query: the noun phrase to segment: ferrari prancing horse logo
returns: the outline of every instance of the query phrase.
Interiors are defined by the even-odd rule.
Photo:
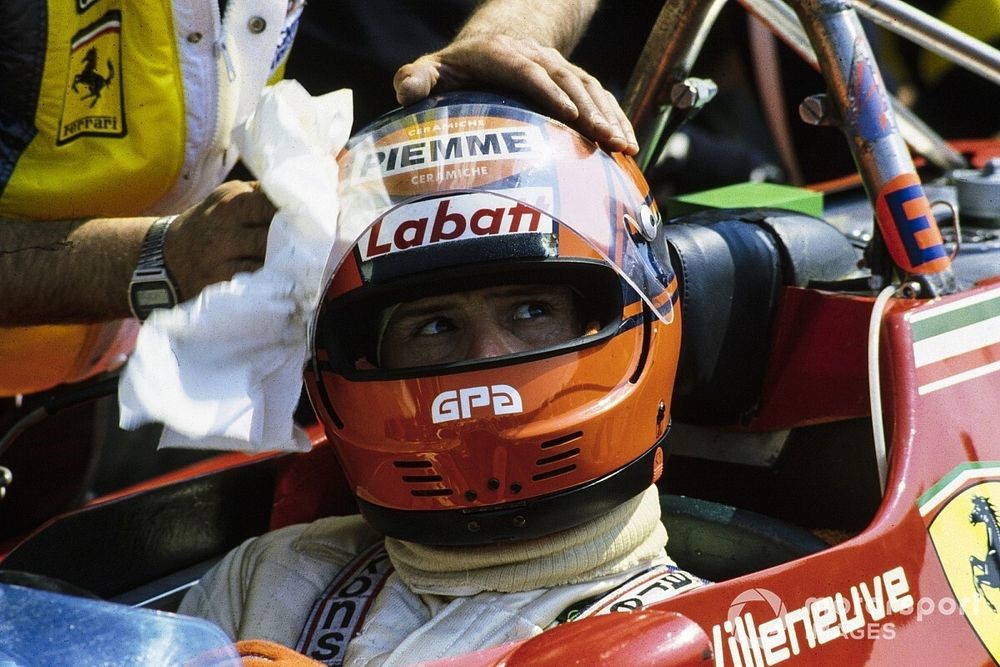
[[[919,507],[938,557],[953,594],[964,615],[993,659],[1000,661],[1000,634],[996,631],[1000,620],[1000,530],[995,503],[1000,499],[1000,462],[967,462],[957,467],[919,499]]]
[[[986,553],[983,559],[970,555],[970,560],[973,580],[976,592],[986,603],[993,612],[997,614],[997,608],[984,593],[983,585],[996,589],[1000,589],[1000,555],[997,550],[1000,545],[1000,532],[995,509],[987,497],[975,494],[972,498],[973,509],[970,515],[970,521],[973,525],[984,524],[986,529]]]
[[[107,65],[108,73],[106,77],[101,75],[97,70],[98,57],[96,47],[90,47],[84,57],[84,70],[74,76],[72,87],[74,92],[80,93],[81,85],[85,90],[81,100],[92,100],[89,105],[92,109],[100,99],[102,89],[109,85],[114,78],[115,70],[111,58],[107,59]]]
[[[122,13],[118,10],[110,10],[101,17],[77,32],[71,39],[66,84],[56,143],[61,146],[82,137],[123,137],[126,133],[121,66]]]

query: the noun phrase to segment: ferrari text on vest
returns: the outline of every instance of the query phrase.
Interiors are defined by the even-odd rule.
[[[118,119],[113,116],[86,116],[70,123],[62,128],[64,136],[78,133],[89,129],[114,130],[118,130]]]

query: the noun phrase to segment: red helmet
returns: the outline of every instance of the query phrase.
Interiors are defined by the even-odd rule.
[[[681,327],[672,305],[677,287],[662,240],[656,241],[661,219],[639,170],[629,157],[607,154],[569,128],[502,96],[480,93],[453,93],[395,112],[354,136],[341,156],[341,211],[327,289],[313,327],[313,358],[305,377],[311,401],[335,449],[367,522],[389,536],[424,544],[459,545],[532,538],[571,527],[603,514],[644,490],[660,476]],[[513,354],[394,368],[380,362],[383,333],[397,306],[430,296],[527,283],[568,286],[577,318],[597,324],[585,333]]]

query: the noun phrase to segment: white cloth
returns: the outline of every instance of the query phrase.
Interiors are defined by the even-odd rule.
[[[247,165],[278,210],[269,229],[265,265],[253,274],[238,274],[230,281],[209,286],[198,297],[169,310],[157,310],[144,324],[119,386],[120,425],[129,430],[154,421],[165,425],[161,446],[259,451],[268,450],[308,450],[309,440],[293,427],[293,413],[301,391],[303,367],[307,356],[310,321],[320,298],[339,212],[337,166],[334,157],[347,141],[352,120],[351,92],[344,90],[313,98],[294,81],[283,81],[265,91],[252,117],[234,133],[234,141]]]
[[[439,594],[416,592],[406,583],[414,577],[431,582],[450,566],[435,565],[437,573],[421,572],[415,559],[404,565],[390,556],[398,571],[390,575],[363,622],[361,634],[348,645],[345,665],[402,665],[456,655],[534,636],[552,625],[561,613],[573,604],[617,588],[632,577],[656,565],[669,562],[664,550],[666,535],[660,521],[655,487],[627,505],[614,523],[600,519],[560,533],[555,544],[574,544],[573,552],[588,551],[592,555],[582,559],[567,553],[561,568],[553,567],[561,554],[557,550],[542,556],[547,581],[574,581],[578,583],[546,586],[536,577],[522,578],[502,572],[500,567],[469,572],[479,582],[471,588],[460,586],[454,591],[475,590],[474,595],[448,594],[448,585],[438,585]],[[335,517],[279,530],[245,543],[229,554],[187,593],[178,611],[215,621],[232,639],[265,638],[294,648],[313,604],[336,575],[353,558],[380,539],[359,517]],[[522,549],[514,543],[475,548],[475,561],[503,562],[517,571],[536,571],[540,569],[516,559],[537,552],[537,548]],[[462,569],[458,548],[448,562]],[[604,551],[604,545],[617,542],[626,548]],[[516,589],[504,592],[489,590],[499,585]],[[522,588],[504,585],[521,578]]]

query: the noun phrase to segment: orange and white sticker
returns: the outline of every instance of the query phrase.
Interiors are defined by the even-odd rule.
[[[449,126],[445,125],[446,132],[439,134],[430,130],[426,136],[407,137],[402,140],[380,145],[359,155],[352,166],[350,179],[354,182],[386,178],[400,174],[429,169],[435,172],[445,173],[461,165],[502,160],[520,160],[537,158],[543,154],[545,145],[538,128],[528,125],[520,125],[508,127],[483,127],[448,133]]]

